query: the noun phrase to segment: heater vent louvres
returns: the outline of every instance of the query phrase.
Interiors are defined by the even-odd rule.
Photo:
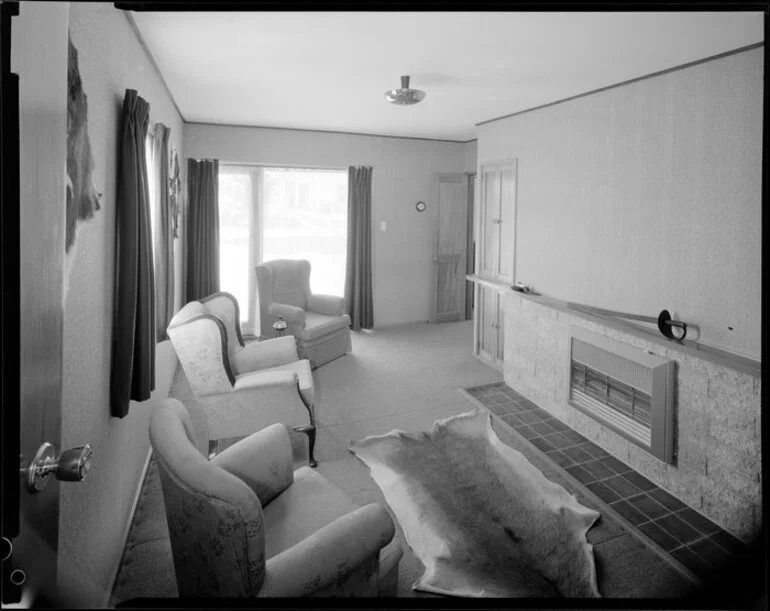
[[[666,462],[673,461],[673,400],[674,362],[578,327],[572,327],[570,365],[570,403],[585,413]]]

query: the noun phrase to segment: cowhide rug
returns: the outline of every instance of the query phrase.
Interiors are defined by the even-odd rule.
[[[407,542],[427,569],[414,585],[414,589],[440,594],[471,597],[599,597],[592,546],[586,541],[586,533],[601,514],[583,506],[561,486],[550,481],[519,452],[503,444],[492,429],[489,414],[477,410],[435,422],[430,433],[408,433],[398,430],[352,443],[349,449],[367,465],[404,531]]]

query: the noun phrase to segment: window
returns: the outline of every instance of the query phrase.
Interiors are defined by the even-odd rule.
[[[347,170],[337,170],[241,166],[220,164],[219,191],[220,235],[220,288],[236,296],[241,307],[242,324],[246,331],[257,332],[255,266],[260,262],[280,258],[309,260],[311,265],[311,290],[315,293],[343,296],[344,292],[347,228]]]

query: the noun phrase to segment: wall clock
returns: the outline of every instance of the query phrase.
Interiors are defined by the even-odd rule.
[[[416,209],[418,212],[422,212],[426,209],[426,205],[425,202],[421,201],[418,201],[416,204]]]

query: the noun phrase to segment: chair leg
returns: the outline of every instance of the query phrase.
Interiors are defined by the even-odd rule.
[[[314,450],[316,438],[316,429],[315,425],[304,425],[306,426],[293,427],[293,430],[307,435],[309,443],[309,465],[313,468],[317,467],[317,462],[314,457]]]

